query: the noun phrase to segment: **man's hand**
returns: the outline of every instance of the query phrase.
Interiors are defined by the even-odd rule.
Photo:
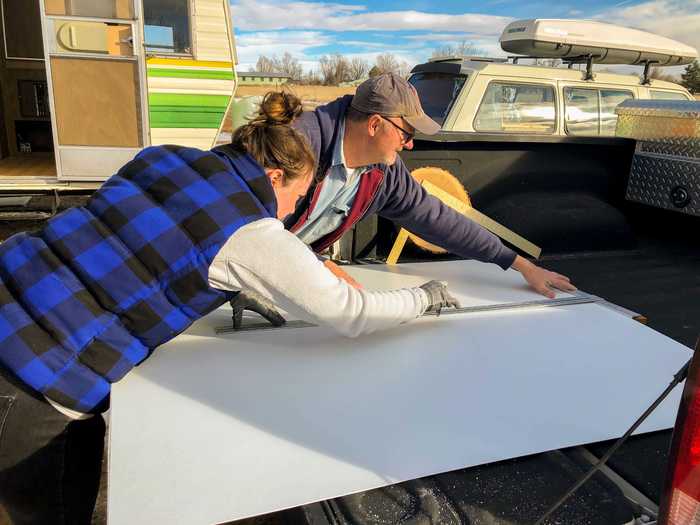
[[[286,322],[283,316],[277,310],[272,302],[260,294],[251,290],[246,290],[238,293],[230,302],[232,309],[233,328],[237,330],[241,327],[242,321],[242,315],[244,310],[250,310],[256,312],[268,321],[274,326],[281,326]]]
[[[362,285],[355,280],[348,274],[337,265],[330,260],[327,259],[323,261],[324,266],[328,269],[337,277],[343,280],[353,287],[357,289],[362,289]]]
[[[543,295],[552,299],[556,297],[555,289],[567,292],[574,292],[578,289],[571,283],[569,278],[563,275],[542,268],[517,255],[512,267],[521,273],[523,277],[534,290]]]
[[[460,302],[452,296],[447,289],[447,284],[441,281],[433,280],[420,285],[420,288],[427,294],[429,305],[426,311],[435,311],[439,315],[443,307],[451,307],[460,308]]]

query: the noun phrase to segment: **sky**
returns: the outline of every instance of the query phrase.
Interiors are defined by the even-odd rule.
[[[620,0],[615,2],[600,0],[553,1],[492,0],[472,1],[443,0],[439,2],[424,0],[385,0],[381,2],[357,0],[324,1],[232,0],[231,7],[240,71],[247,71],[254,67],[259,55],[280,56],[287,51],[300,61],[305,70],[316,69],[321,56],[336,53],[366,59],[371,65],[378,54],[389,52],[411,65],[426,61],[435,49],[466,42],[490,56],[505,56],[498,43],[501,31],[510,21],[526,18],[557,18],[592,19],[645,30],[674,39],[700,49],[700,0]],[[677,74],[684,68],[669,68],[668,73]]]

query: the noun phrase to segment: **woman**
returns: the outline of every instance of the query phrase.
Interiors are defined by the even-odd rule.
[[[101,187],[84,207],[70,209],[52,218],[40,232],[17,234],[0,245],[0,499],[14,523],[89,523],[98,488],[105,427],[100,413],[107,408],[111,384],[149,356],[153,349],[176,336],[194,321],[237,296],[241,290],[262,295],[299,317],[328,325],[349,336],[391,327],[416,318],[428,309],[456,304],[442,284],[432,281],[418,288],[379,292],[356,289],[336,277],[277,219],[286,215],[310,184],[314,160],[303,138],[288,125],[301,111],[301,102],[290,94],[274,93],[266,96],[256,119],[236,131],[231,145],[206,152],[174,146],[146,148]]]

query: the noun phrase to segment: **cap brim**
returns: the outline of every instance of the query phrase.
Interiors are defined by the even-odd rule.
[[[441,126],[425,114],[413,117],[403,117],[406,122],[407,122],[414,128],[419,132],[426,135],[433,135],[439,132],[441,128]]]

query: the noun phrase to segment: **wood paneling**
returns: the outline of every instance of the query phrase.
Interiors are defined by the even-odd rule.
[[[41,23],[38,0],[2,0],[4,19],[4,27],[6,43],[6,57],[44,59]]]
[[[130,61],[66,58],[53,57],[51,61],[52,75],[59,145],[68,145],[136,147],[142,147],[137,63]]]
[[[33,154],[11,157],[0,160],[0,177],[6,177],[10,178],[21,177],[56,177],[56,170],[54,156],[53,154],[32,153]]]

